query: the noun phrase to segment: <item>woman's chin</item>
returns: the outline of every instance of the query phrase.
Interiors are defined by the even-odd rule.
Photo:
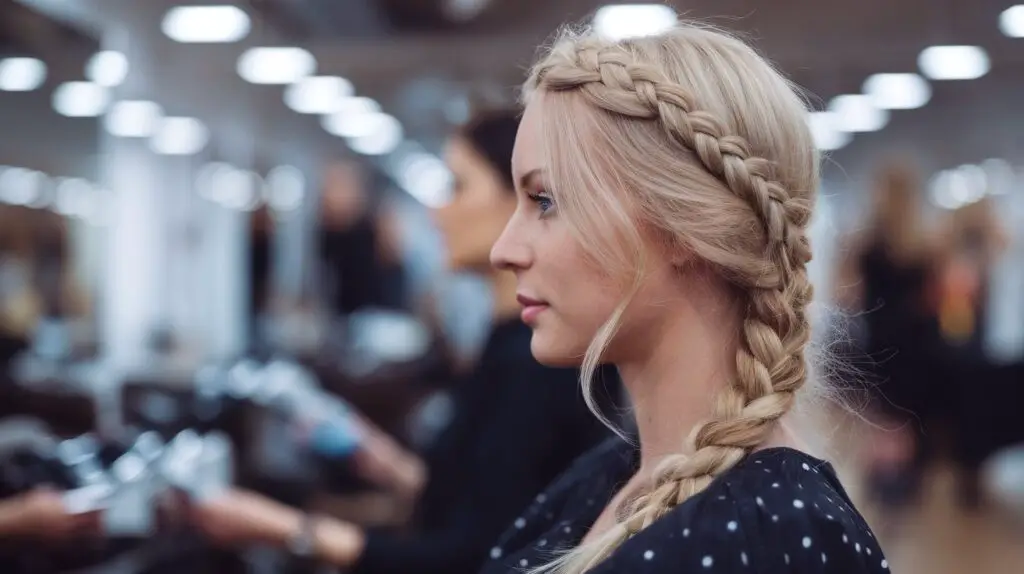
[[[562,342],[550,340],[535,328],[531,341],[531,352],[534,358],[543,366],[562,368],[575,368],[580,366],[582,362],[583,351],[569,348]]]

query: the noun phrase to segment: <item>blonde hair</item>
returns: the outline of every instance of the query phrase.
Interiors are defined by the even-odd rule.
[[[805,349],[811,337],[807,309],[813,294],[806,267],[811,257],[807,229],[818,185],[818,156],[806,120],[807,107],[790,83],[748,45],[719,31],[690,23],[656,36],[610,42],[590,32],[565,32],[534,67],[524,88],[524,100],[543,97],[543,139],[555,202],[591,258],[612,272],[629,269],[633,274],[632,288],[589,346],[583,361],[582,382],[592,410],[591,379],[644,275],[643,229],[664,238],[672,249],[692,254],[735,287],[745,305],[736,361],[737,378],[724,388],[714,406],[712,418],[694,428],[688,438],[693,453],[670,456],[656,469],[651,484],[623,509],[625,516],[609,531],[534,571],[579,574],[598,564],[627,539],[703,489],[764,442],[777,423],[794,405],[795,393],[808,381]]]

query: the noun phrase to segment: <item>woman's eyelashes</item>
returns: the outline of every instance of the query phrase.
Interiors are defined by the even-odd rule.
[[[529,199],[536,205],[542,216],[547,214],[554,210],[555,206],[553,200],[548,193],[543,191],[528,194]]]

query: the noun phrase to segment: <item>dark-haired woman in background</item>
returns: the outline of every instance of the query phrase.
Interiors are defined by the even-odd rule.
[[[333,519],[317,519],[254,494],[237,491],[196,509],[196,521],[210,535],[225,542],[261,542],[301,549],[315,558],[362,573],[459,574],[477,572],[495,539],[528,503],[575,458],[609,435],[607,430],[589,414],[579,390],[577,369],[551,369],[538,364],[530,353],[531,330],[520,322],[514,274],[489,267],[489,252],[517,206],[509,167],[519,120],[514,112],[496,112],[480,116],[451,140],[445,156],[455,179],[454,200],[435,214],[447,247],[452,270],[478,272],[489,278],[493,293],[493,328],[475,370],[453,387],[454,416],[424,456],[428,474],[409,533],[368,530]],[[609,384],[602,393],[610,405],[613,390]],[[610,383],[616,380],[610,371],[604,378]]]

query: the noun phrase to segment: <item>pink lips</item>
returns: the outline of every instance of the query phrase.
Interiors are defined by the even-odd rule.
[[[524,323],[529,324],[533,323],[536,319],[538,315],[548,308],[548,304],[544,302],[522,295],[517,295],[517,300],[523,307],[521,314],[521,319]]]

